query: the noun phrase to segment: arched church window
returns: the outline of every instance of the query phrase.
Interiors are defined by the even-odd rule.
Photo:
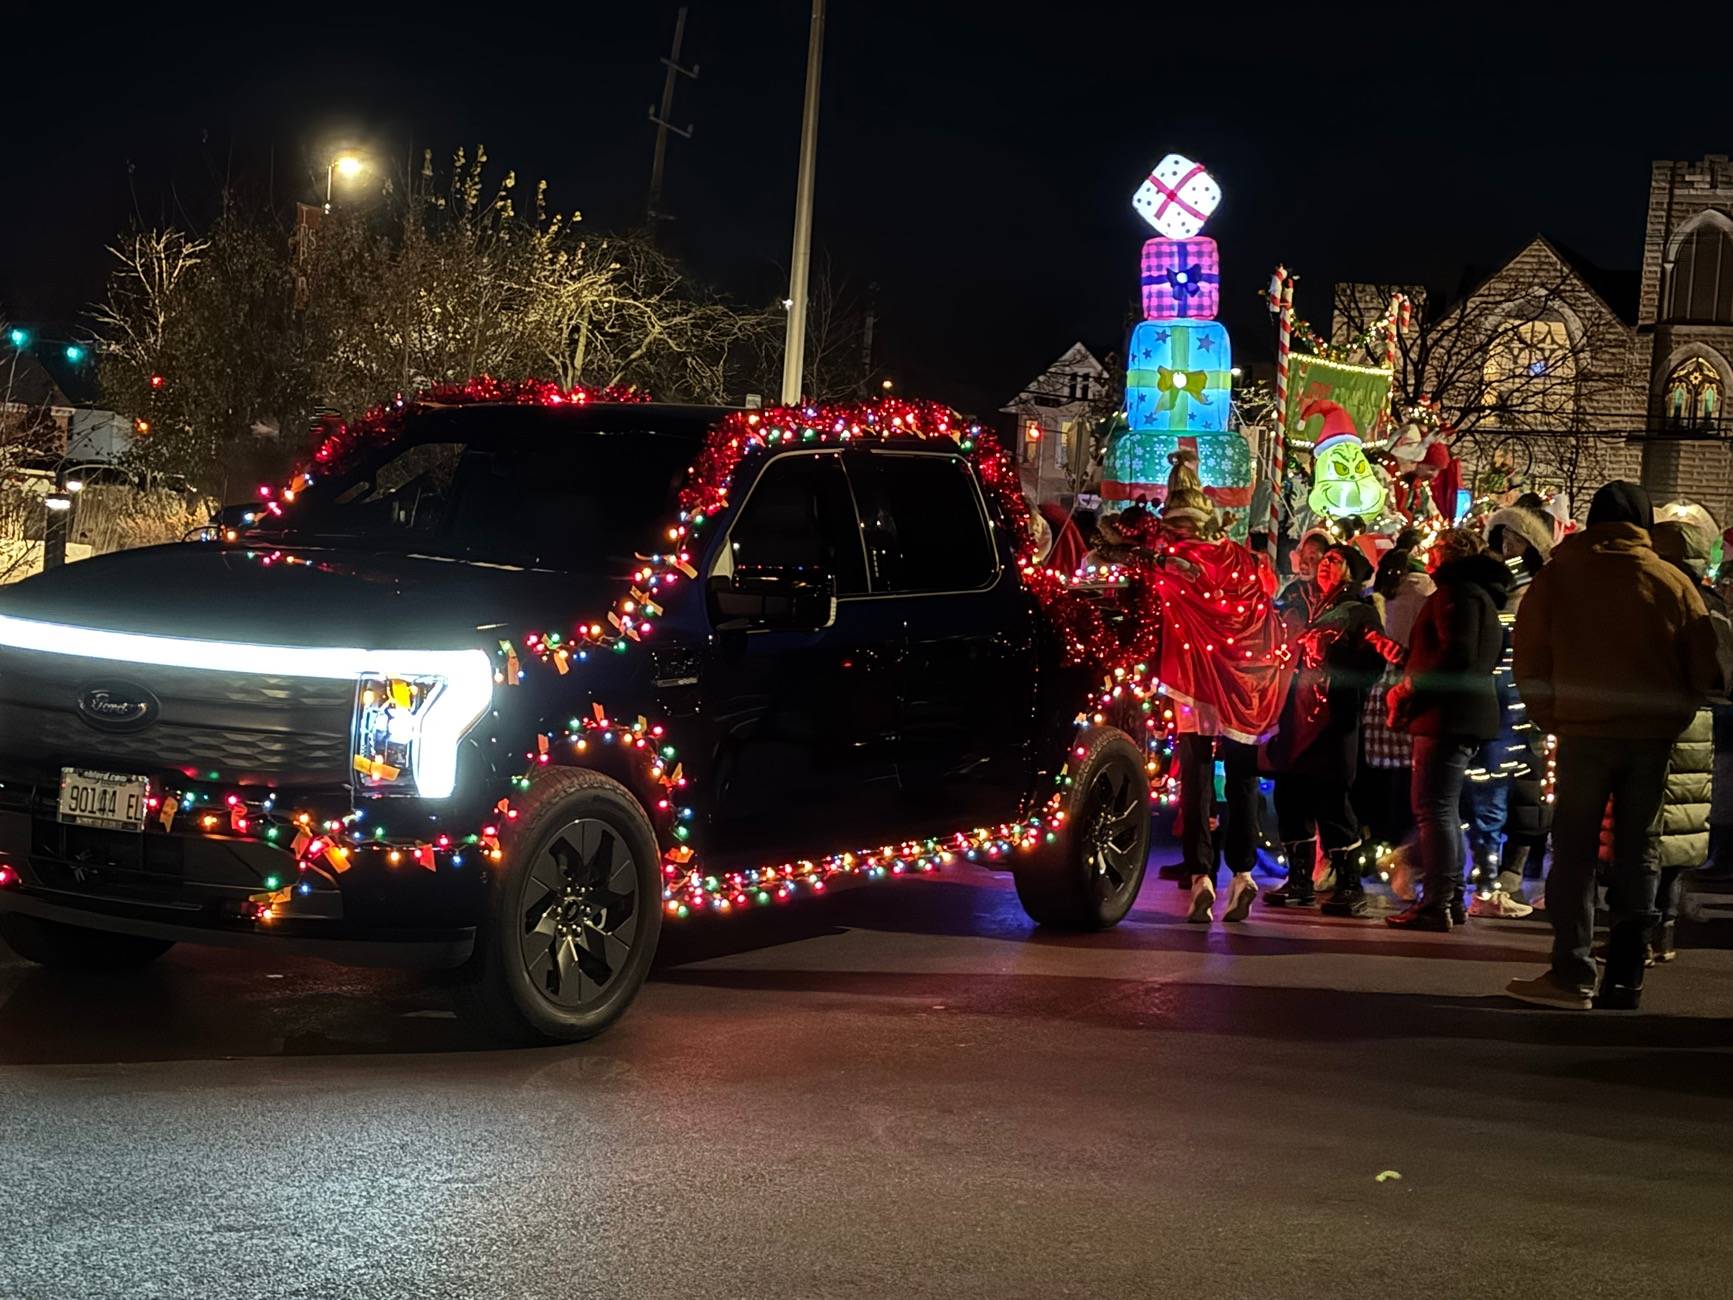
[[[1669,423],[1684,427],[1694,427],[1713,423],[1720,414],[1725,395],[1722,379],[1713,366],[1703,357],[1691,357],[1676,366],[1667,379],[1665,389],[1665,413]]]
[[[1722,222],[1712,219],[1702,219],[1684,236],[1675,256],[1667,289],[1666,320],[1733,324],[1733,236]]]

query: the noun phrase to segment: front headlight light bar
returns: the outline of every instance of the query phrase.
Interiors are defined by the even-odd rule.
[[[356,682],[358,703],[352,735],[352,757],[365,756],[383,765],[356,772],[359,788],[412,793],[425,798],[447,798],[455,791],[457,753],[463,737],[490,707],[494,682],[492,657],[482,650],[373,649],[259,644],[126,632],[0,615],[0,645],[126,663]],[[396,707],[404,691],[391,695],[394,711],[369,718],[370,724],[382,723],[388,739],[395,724],[399,748],[382,753],[359,746],[363,710],[358,704],[370,684],[391,690],[394,682],[408,685],[407,705]],[[387,785],[370,786],[365,782],[383,780],[393,752],[406,761]]]

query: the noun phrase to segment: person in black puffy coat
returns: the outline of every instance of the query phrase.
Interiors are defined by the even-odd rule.
[[[1394,927],[1444,931],[1464,923],[1464,857],[1459,810],[1465,773],[1482,745],[1498,735],[1502,718],[1493,676],[1505,641],[1499,616],[1508,595],[1512,575],[1500,560],[1486,553],[1484,540],[1473,530],[1453,528],[1440,536],[1433,548],[1435,592],[1422,608],[1412,631],[1404,681],[1389,693],[1393,725],[1400,720],[1415,741],[1411,797],[1418,833],[1423,890],[1410,908],[1385,920]]]

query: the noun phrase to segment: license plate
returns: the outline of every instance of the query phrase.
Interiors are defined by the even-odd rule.
[[[118,830],[143,831],[148,793],[148,778],[141,776],[63,767],[60,791],[58,815],[60,822]]]

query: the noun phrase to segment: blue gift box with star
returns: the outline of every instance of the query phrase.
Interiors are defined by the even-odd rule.
[[[1220,301],[1219,251],[1215,241],[1205,236],[1186,239],[1152,238],[1144,244],[1141,262],[1141,281],[1143,316],[1149,320],[1191,319],[1210,320],[1218,316]]]
[[[1228,335],[1222,324],[1207,320],[1147,320],[1134,327],[1129,346],[1126,398],[1128,428],[1133,431],[1220,432],[1228,428],[1232,362]]]

